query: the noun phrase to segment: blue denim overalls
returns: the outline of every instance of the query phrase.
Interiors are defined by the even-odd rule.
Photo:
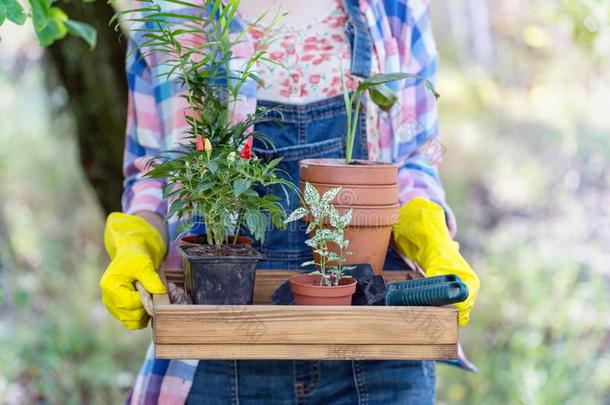
[[[433,404],[435,396],[435,363],[426,361],[231,361],[199,361],[199,363],[187,404],[262,404],[318,404],[323,405],[356,404],[386,405],[393,404]],[[266,134],[274,143],[274,149],[269,149],[255,141],[254,149],[257,156],[267,159],[283,156],[283,160],[279,167],[288,173],[298,187],[299,181],[299,159],[325,157],[344,158],[344,139],[346,116],[342,95],[305,105],[285,105],[259,100],[257,105],[280,110],[269,114],[269,121],[258,124],[255,130]],[[311,259],[311,249],[305,245],[305,225],[299,221],[286,230],[267,230],[265,243],[255,246],[266,257],[259,263],[258,268],[273,269],[296,269],[303,262]],[[352,74],[363,77],[369,76],[371,69],[372,44],[368,29],[359,9],[357,0],[345,0],[345,6],[349,16],[348,33],[352,46]],[[365,122],[360,113],[353,156],[360,159],[368,159]],[[405,269],[406,265],[393,250],[389,250],[385,269]],[[283,206],[287,212],[291,212],[300,204],[296,193],[290,192],[288,202],[280,190]]]

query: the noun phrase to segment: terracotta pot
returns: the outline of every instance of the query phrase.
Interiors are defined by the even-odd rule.
[[[346,257],[345,265],[350,265],[366,263],[370,264],[375,275],[380,275],[383,270],[383,265],[390,240],[392,231],[392,226],[398,219],[400,205],[396,204],[391,206],[371,206],[367,207],[355,206],[335,206],[341,215],[348,209],[352,209],[352,221],[345,231],[345,238],[350,241],[349,249],[353,254]],[[333,247],[332,242],[329,247],[338,254],[338,249]],[[308,216],[304,219],[307,222],[311,221],[312,217]],[[314,254],[314,258],[317,262],[319,259],[318,255]]]
[[[384,205],[394,205],[398,200],[399,187],[395,184],[388,185],[342,185],[342,189],[332,202],[337,205],[377,206]],[[337,185],[309,182],[322,194],[333,188]],[[304,189],[304,184],[303,180],[300,185],[302,192]]]
[[[398,167],[393,164],[360,160],[354,160],[352,164],[346,165],[343,159],[304,159],[299,162],[301,180],[313,183],[330,184],[335,186],[358,185],[397,185]]]
[[[180,239],[180,245],[185,246],[197,244],[207,244],[206,235],[190,235],[192,236],[187,236]],[[254,242],[252,238],[244,236],[238,236],[236,244],[244,244],[250,246],[252,246]],[[229,237],[230,244],[233,244],[233,237]]]
[[[290,277],[290,289],[294,297],[294,301],[295,305],[351,305],[352,297],[356,290],[357,281],[353,278],[344,278],[340,280],[338,286],[319,286],[320,282],[321,276],[303,274],[298,275],[294,275]]]
[[[302,184],[309,181],[321,193],[335,187],[343,187],[342,191],[333,202],[340,213],[352,208],[353,219],[351,223],[346,229],[346,237],[350,242],[349,250],[354,254],[347,256],[347,265],[369,263],[376,275],[381,274],[391,236],[392,225],[397,222],[399,211],[397,178],[398,170],[397,165],[356,160],[356,164],[345,165],[344,161],[339,159],[307,159],[300,162],[300,174]],[[311,219],[305,218],[306,222]]]

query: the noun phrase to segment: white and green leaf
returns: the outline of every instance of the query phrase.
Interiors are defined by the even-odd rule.
[[[299,207],[288,216],[284,221],[285,224],[299,220],[305,217],[309,212],[306,208],[300,207]]]
[[[329,190],[321,197],[320,202],[322,204],[330,204],[334,198],[338,195],[342,188],[341,187],[337,187]]]
[[[318,204],[320,200],[320,196],[318,191],[314,186],[309,183],[305,183],[304,194],[304,199],[306,204],[310,206],[310,207]]]

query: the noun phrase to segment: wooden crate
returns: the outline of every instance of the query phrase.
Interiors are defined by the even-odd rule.
[[[204,359],[382,359],[433,360],[457,358],[458,326],[456,309],[452,307],[316,306],[288,306],[270,305],[272,292],[295,271],[258,270],[256,277],[254,305],[248,306],[218,305],[183,305],[171,304],[167,295],[153,295],[153,339],[157,358]],[[385,279],[394,281],[408,278],[408,272],[384,272]],[[180,272],[168,271],[165,276],[167,280],[180,284]]]

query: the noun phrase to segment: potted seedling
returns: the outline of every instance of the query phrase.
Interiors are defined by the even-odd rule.
[[[354,92],[350,93],[342,76],[341,78],[347,118],[345,141],[345,159],[307,159],[300,161],[301,188],[307,182],[311,184],[321,193],[340,186],[342,190],[337,197],[337,207],[339,211],[351,209],[353,214],[352,222],[345,230],[346,238],[350,240],[353,253],[347,260],[345,264],[358,264],[369,263],[377,275],[381,273],[391,235],[392,225],[397,221],[399,206],[397,181],[398,167],[394,164],[364,160],[355,160],[352,156],[360,109],[363,97],[367,93],[371,100],[383,111],[389,112],[397,101],[397,96],[385,83],[407,79],[424,80],[428,89],[438,96],[431,82],[417,75],[402,73],[381,74],[373,76],[360,82]],[[332,246],[333,251],[337,252],[338,246]]]
[[[240,232],[246,230],[257,240],[263,240],[270,225],[283,227],[284,211],[275,194],[259,195],[256,189],[294,186],[276,168],[281,158],[268,161],[259,158],[252,152],[253,136],[263,136],[252,132],[253,127],[267,112],[261,109],[245,117],[236,114],[235,107],[242,87],[255,85],[259,80],[254,69],[257,61],[264,58],[264,51],[255,51],[249,59],[234,64],[233,49],[240,44],[251,25],[235,36],[230,29],[239,1],[204,0],[201,4],[192,3],[187,11],[178,12],[154,6],[122,12],[126,19],[136,24],[134,32],[140,39],[139,51],[146,57],[152,54],[155,61],[162,60],[162,68],[157,68],[172,86],[182,84],[187,107],[184,114],[189,131],[184,139],[176,141],[172,147],[149,162],[148,177],[163,179],[166,183],[162,196],[169,201],[168,218],[181,223],[180,232],[185,233],[198,223],[205,226],[205,235],[188,240],[178,248],[183,257],[186,289],[195,304],[252,304],[256,264],[261,256],[251,245],[240,240]],[[170,8],[178,3],[168,2]]]
[[[345,230],[352,218],[352,210],[346,210],[342,215],[331,202],[342,189],[334,188],[327,191],[321,196],[315,187],[305,182],[303,197],[303,204],[288,216],[284,222],[288,223],[309,217],[307,232],[310,238],[304,242],[314,250],[314,260],[303,263],[302,266],[314,266],[315,270],[309,273],[290,276],[290,287],[296,305],[351,305],[352,297],[356,289],[356,280],[350,276],[345,275],[344,271],[352,268],[344,265],[346,257],[350,255],[349,248],[350,243],[345,237]],[[331,250],[331,245],[337,248]]]

